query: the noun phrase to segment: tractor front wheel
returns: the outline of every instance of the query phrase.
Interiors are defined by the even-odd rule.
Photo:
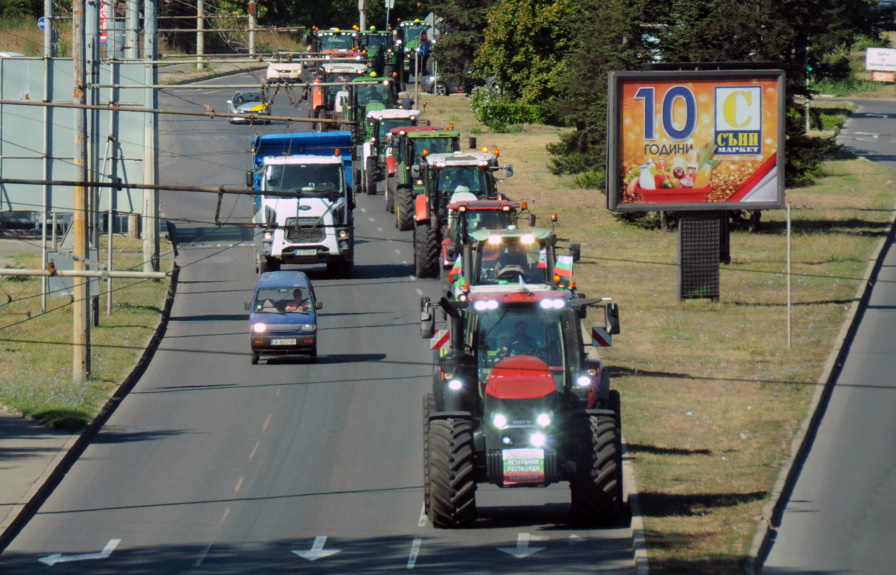
[[[396,227],[401,231],[406,231],[412,229],[413,225],[414,207],[414,198],[411,189],[406,187],[398,187],[395,201]]]
[[[376,195],[377,191],[376,186],[376,179],[377,161],[376,157],[372,156],[367,158],[365,168],[365,175],[366,193],[369,195]]]
[[[573,520],[589,525],[613,525],[623,512],[621,437],[613,416],[599,415],[585,417],[578,422],[573,448],[576,470],[570,482]]]
[[[422,223],[416,227],[414,236],[415,258],[415,276],[418,278],[430,278],[437,277],[440,263],[440,244],[438,236],[438,230],[434,229],[429,223]]]
[[[431,421],[429,425],[429,478],[430,500],[429,517],[436,528],[455,528],[467,526],[473,523],[476,517],[474,448],[471,423],[468,419],[451,418]]]

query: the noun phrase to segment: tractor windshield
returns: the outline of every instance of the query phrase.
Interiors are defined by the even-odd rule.
[[[414,42],[419,42],[419,38],[422,32],[430,27],[427,25],[412,25],[404,27],[404,33],[405,41],[406,45],[412,46]]]
[[[413,164],[419,163],[422,159],[424,149],[429,153],[449,153],[459,150],[459,142],[457,138],[453,137],[428,137],[424,138],[417,138],[413,139]]]
[[[477,255],[477,265],[479,272],[477,278],[477,285],[494,285],[527,283],[532,284],[543,284],[549,282],[546,258],[543,255],[542,246],[537,242],[532,242],[525,244],[518,238],[514,238],[510,241],[506,240],[496,244],[485,242],[480,244]]]
[[[386,46],[387,46],[388,41],[386,37],[382,35],[367,35],[365,37],[366,47],[369,53],[373,53],[377,52]]]
[[[437,186],[445,203],[449,202],[452,194],[459,192],[471,192],[479,199],[485,199],[493,195],[487,171],[476,166],[449,166],[442,169],[438,175]]]
[[[267,167],[265,191],[297,192],[304,196],[325,197],[339,192],[342,172],[342,166],[338,164],[275,164]]]
[[[321,37],[321,47],[322,51],[329,50],[349,50],[353,48],[353,43],[351,37],[340,35],[325,35]]]
[[[565,369],[565,345],[561,323],[562,311],[547,310],[532,306],[519,309],[504,310],[500,309],[472,313],[468,321],[471,323],[466,331],[473,339],[466,344],[475,349],[478,360],[478,377],[481,390],[483,389],[492,369],[504,358],[517,355],[531,355],[537,357],[546,363],[553,373],[558,390],[563,388]]]
[[[456,237],[459,230],[465,230],[466,234],[478,230],[491,230],[506,229],[511,225],[515,224],[514,216],[514,212],[507,212],[500,210],[467,210],[459,213],[459,218],[463,218],[463,222],[459,221],[453,224],[449,232],[454,243],[459,244],[465,243],[466,238],[460,238]]]
[[[388,86],[378,82],[378,84],[370,84],[359,86],[358,95],[358,102],[359,106],[365,106],[372,102],[377,101],[387,105],[391,105],[391,91]]]
[[[411,119],[407,118],[388,118],[380,120],[378,132],[375,136],[379,142],[385,142],[390,132],[394,128],[412,125]]]

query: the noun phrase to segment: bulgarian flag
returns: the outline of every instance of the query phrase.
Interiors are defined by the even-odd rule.
[[[449,283],[454,283],[460,276],[462,272],[462,258],[459,254],[452,267],[449,272]]]
[[[558,255],[554,270],[555,275],[565,278],[572,278],[573,274],[573,257],[570,255]]]
[[[539,257],[537,265],[537,269],[546,269],[547,265],[546,249],[541,249],[539,253]]]

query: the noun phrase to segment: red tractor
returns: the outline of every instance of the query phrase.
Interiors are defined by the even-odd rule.
[[[518,285],[484,293],[473,293],[467,302],[452,302],[443,297],[438,304],[449,316],[449,350],[439,356],[433,378],[433,391],[423,399],[424,445],[424,496],[426,513],[436,528],[469,527],[476,519],[476,485],[483,482],[509,488],[542,487],[561,481],[570,482],[572,521],[605,525],[614,524],[623,513],[623,488],[620,403],[619,392],[610,389],[609,372],[593,346],[610,346],[612,334],[619,334],[618,308],[611,298],[585,299],[569,291],[543,286]],[[424,297],[421,314],[421,335],[428,339],[434,334],[434,305]],[[605,314],[601,325],[586,332],[587,308],[600,305]]]

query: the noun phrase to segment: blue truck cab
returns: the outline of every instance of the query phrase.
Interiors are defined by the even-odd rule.
[[[298,354],[308,354],[313,362],[317,359],[317,311],[322,308],[322,303],[317,300],[311,282],[305,273],[298,271],[274,271],[261,274],[254,290],[252,300],[245,305],[249,313],[250,344],[252,365],[256,365],[262,355],[272,356]]]

